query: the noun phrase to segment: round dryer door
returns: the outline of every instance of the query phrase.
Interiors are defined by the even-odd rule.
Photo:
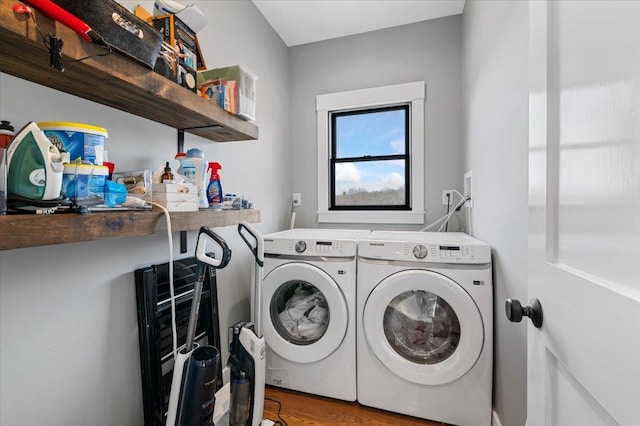
[[[348,322],[348,310],[346,301],[338,285],[326,272],[310,264],[293,262],[285,264],[276,268],[265,277],[263,283],[263,311],[265,340],[269,347],[282,357],[288,360],[301,363],[309,363],[321,360],[332,354],[341,344],[346,334]]]
[[[470,295],[454,281],[438,273],[422,270],[408,270],[391,275],[378,284],[367,299],[363,316],[363,326],[367,343],[379,361],[395,374],[410,382],[422,385],[438,385],[448,383],[461,377],[473,367],[480,355],[484,342],[484,329],[480,312]]]

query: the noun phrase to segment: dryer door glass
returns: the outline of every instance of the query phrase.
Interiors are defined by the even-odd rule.
[[[325,333],[329,324],[329,308],[324,294],[315,286],[305,281],[294,280],[282,284],[276,291],[271,299],[270,310],[270,317],[276,331],[286,340],[297,345],[309,345],[319,340]]]
[[[449,358],[455,351],[460,340],[460,323],[454,311],[446,301],[433,292],[419,290],[403,292],[391,301],[385,310],[383,322],[385,336],[393,349],[405,359],[420,364],[437,364]]]
[[[365,302],[362,323],[366,344],[384,366],[407,381],[422,385],[437,385],[451,382],[461,377],[471,369],[479,358],[483,350],[485,339],[483,320],[474,300],[465,289],[451,279],[438,273],[424,270],[404,270],[385,277],[371,292]]]

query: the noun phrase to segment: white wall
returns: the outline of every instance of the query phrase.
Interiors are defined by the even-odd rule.
[[[509,297],[527,301],[527,257],[528,125],[528,3],[523,1],[467,1],[463,15],[464,53],[463,81],[464,85],[465,170],[473,170],[474,188],[474,205],[471,215],[474,236],[489,243],[493,247],[495,332],[494,379],[494,407],[503,426],[524,425],[526,416],[526,324],[515,324],[507,322],[504,311],[504,302]]]
[[[4,426],[35,424],[58,425],[142,425],[142,400],[134,278],[133,269],[169,260],[165,234],[144,237],[96,241],[0,252],[0,423]],[[261,223],[255,227],[263,233],[280,230],[287,224],[290,204],[288,116],[289,100],[288,50],[251,2],[219,1],[198,3],[211,22],[198,35],[208,68],[243,63],[259,75],[258,88],[257,123],[260,127],[260,140],[225,143],[217,143],[187,134],[184,148],[203,147],[207,159],[221,162],[223,189],[248,196],[261,212]],[[120,170],[154,168],[171,159],[175,170],[176,130],[123,112],[18,79],[6,74],[0,74],[0,118],[11,121],[18,128],[30,121],[74,121],[94,124],[108,129],[107,147],[110,158]],[[253,266],[251,255],[233,227],[216,228],[234,250],[230,265],[219,273],[220,312],[223,348],[222,360],[226,362],[226,328],[236,321],[249,318],[249,288]],[[174,246],[177,257],[193,256],[195,233],[189,232],[188,254],[180,256],[177,240]],[[142,5],[150,11],[154,2],[146,1]],[[121,2],[131,9],[139,2]]]
[[[463,153],[461,119],[462,113],[461,92],[462,58],[461,16],[459,15],[298,46],[290,48],[291,107],[290,122],[292,190],[302,194],[302,207],[297,208],[296,226],[303,227],[324,226],[317,223],[317,153],[315,104],[316,95],[416,81],[426,81],[425,132],[425,206],[428,223],[446,213],[446,208],[441,205],[441,189],[462,189],[463,175],[462,161]],[[423,226],[406,226],[395,227],[403,229],[419,229]]]

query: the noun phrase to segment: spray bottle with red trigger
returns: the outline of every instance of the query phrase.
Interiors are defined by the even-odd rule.
[[[219,175],[217,171],[223,167],[217,162],[209,162],[210,177],[210,181],[207,188],[207,197],[210,207],[217,208],[221,208],[223,204],[223,193]]]

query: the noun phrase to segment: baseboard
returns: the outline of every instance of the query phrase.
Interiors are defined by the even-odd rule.
[[[502,426],[502,424],[496,411],[494,409],[492,412],[492,426]]]
[[[228,367],[224,367],[222,371],[222,375],[223,381],[224,384],[229,383],[230,379],[230,368]]]

